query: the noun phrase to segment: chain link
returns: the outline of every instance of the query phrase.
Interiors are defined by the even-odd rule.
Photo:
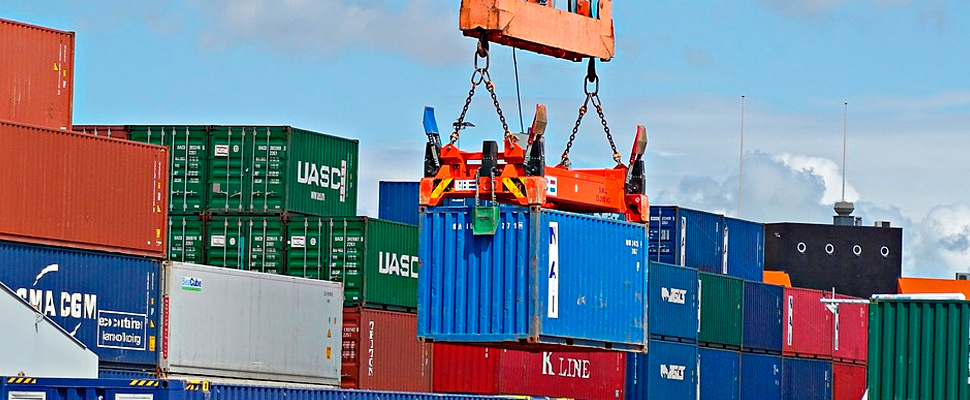
[[[569,157],[569,153],[574,141],[583,118],[587,112],[589,103],[592,103],[599,117],[613,154],[613,159],[617,164],[621,164],[622,157],[616,148],[616,146],[602,108],[601,100],[598,95],[599,85],[599,79],[595,72],[595,69],[592,58],[589,64],[587,76],[584,79],[584,91],[586,94],[586,98],[583,104],[579,109],[579,114],[562,156],[562,160],[558,166],[564,168],[568,169],[572,166]],[[592,85],[592,90],[589,89]]]
[[[490,74],[488,70],[490,63],[487,42],[483,40],[479,44],[474,57],[474,64],[475,70],[472,75],[471,80],[472,85],[464,104],[460,115],[454,125],[454,129],[450,136],[450,144],[454,145],[459,140],[460,136],[459,132],[464,126],[464,120],[478,85],[483,84],[490,94],[504,131],[504,137],[507,138],[513,137],[508,127],[507,122],[498,100],[494,85],[491,80]],[[485,67],[479,67],[479,58],[485,59]]]

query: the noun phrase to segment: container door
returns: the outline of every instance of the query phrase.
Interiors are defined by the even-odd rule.
[[[207,148],[208,134],[203,126],[180,126],[176,127],[154,126],[132,126],[129,132],[129,140],[165,146],[169,146],[170,162],[170,203],[169,211],[174,214],[202,213],[205,208],[205,196],[207,192],[206,177],[208,162],[208,153]]]
[[[329,250],[331,245],[330,232],[331,221],[317,218],[300,218],[292,220],[287,224],[288,245],[286,269],[286,275],[308,278],[329,280],[330,274]]]
[[[363,300],[363,278],[362,274],[365,246],[365,223],[355,219],[340,219],[331,221],[330,260],[330,280],[343,283],[345,292],[345,302],[357,304]]]
[[[207,231],[208,245],[206,253],[206,260],[209,265],[229,268],[240,269],[246,265],[245,261],[248,257],[248,246],[247,239],[248,227],[245,227],[242,219],[237,217],[216,217],[209,222]]]
[[[251,137],[252,154],[251,175],[248,186],[248,208],[255,212],[269,213],[283,211],[283,205],[285,190],[283,179],[286,163],[287,145],[287,136],[285,128],[279,127],[261,127],[253,129]]]
[[[217,212],[239,212],[247,209],[243,198],[249,161],[251,157],[252,145],[247,146],[247,137],[253,136],[253,129],[234,127],[218,127],[211,134],[211,149],[209,168],[209,189],[208,208]]]
[[[205,264],[205,242],[206,238],[203,231],[204,223],[199,216],[169,216],[169,244],[168,259],[174,261]]]
[[[285,239],[283,233],[283,224],[277,217],[268,217],[264,218],[253,218],[249,220],[248,229],[248,242],[250,242],[249,263],[245,269],[262,272],[278,274],[283,272],[283,248]]]

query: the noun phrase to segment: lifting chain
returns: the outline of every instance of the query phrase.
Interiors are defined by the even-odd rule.
[[[486,89],[490,94],[504,131],[504,135],[506,139],[513,137],[510,131],[496,95],[494,84],[492,83],[488,69],[490,65],[489,50],[488,42],[483,33],[480,38],[474,58],[474,71],[471,78],[472,87],[469,91],[460,115],[454,125],[454,129],[450,136],[450,144],[454,145],[460,137],[459,131],[464,128],[465,124],[464,120],[469,107],[478,85],[484,84]],[[479,59],[484,59],[484,67],[479,67]]]
[[[562,159],[558,167],[568,169],[572,166],[568,156],[582,121],[588,110],[588,105],[592,103],[597,112],[611,148],[613,155],[613,159],[617,164],[621,164],[622,157],[617,149],[603,111],[601,101],[598,95],[599,83],[599,79],[596,74],[594,60],[591,58],[588,65],[588,72],[584,82],[584,91],[586,95],[585,101],[579,109],[578,117],[574,125],[565,150],[562,155]],[[592,90],[589,89],[592,84]]]

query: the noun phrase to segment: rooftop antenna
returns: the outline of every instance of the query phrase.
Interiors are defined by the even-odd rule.
[[[738,203],[738,218],[742,218],[743,194],[743,164],[744,142],[744,114],[745,96],[741,94],[741,128],[740,143],[739,166],[739,180]]]
[[[833,217],[834,219],[834,225],[855,226],[855,218],[851,216],[851,215],[854,210],[854,204],[850,202],[845,202],[845,178],[847,132],[847,101],[844,105],[843,143],[842,183],[842,196],[841,200],[835,204],[834,209],[837,215]]]

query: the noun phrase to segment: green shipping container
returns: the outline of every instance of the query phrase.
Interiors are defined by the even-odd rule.
[[[205,248],[206,238],[204,234],[204,228],[205,224],[199,215],[191,215],[189,216],[169,216],[169,241],[168,260],[175,261],[201,264],[205,264]]]
[[[869,400],[908,399],[933,400],[970,400],[970,302],[962,301],[904,300],[875,300],[869,307],[869,347],[868,364]]]
[[[206,234],[207,238],[206,264],[221,267],[272,273],[282,273],[283,269],[284,239],[284,224],[278,216],[244,216],[242,217],[214,217],[209,221]]]
[[[409,311],[415,310],[417,306],[418,269],[417,226],[365,217],[345,218],[296,218],[287,223],[287,260],[286,275],[305,277],[343,282],[345,286],[345,304],[349,306],[363,305],[367,307]]]
[[[358,141],[285,126],[246,127],[242,126],[214,126],[210,134],[208,210],[218,213],[293,213],[315,216],[351,216],[356,214],[357,192]]]
[[[729,347],[740,347],[742,338],[743,314],[743,280],[730,276],[701,272],[699,274],[700,290],[699,302],[700,310],[700,316],[698,336],[698,342]]]
[[[170,193],[169,210],[171,214],[182,215],[201,213],[205,210],[207,186],[206,175],[208,167],[208,136],[206,127],[202,126],[133,125],[127,127],[130,140],[140,142],[166,146],[170,147]]]

